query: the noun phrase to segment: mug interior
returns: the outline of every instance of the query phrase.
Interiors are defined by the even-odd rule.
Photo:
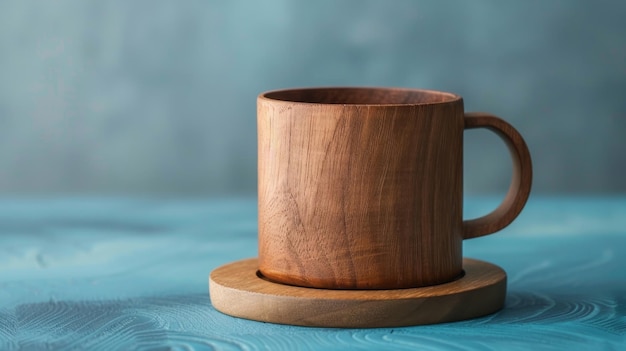
[[[456,101],[461,99],[461,97],[451,93],[428,90],[412,89],[390,88],[369,88],[347,87],[331,87],[327,88],[312,88],[281,90],[268,92],[261,95],[264,98],[288,102],[327,104],[382,105],[415,105],[441,103]]]

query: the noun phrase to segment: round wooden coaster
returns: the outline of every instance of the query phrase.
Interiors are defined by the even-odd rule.
[[[261,277],[258,273],[257,259],[249,259],[235,262],[216,268],[209,276],[209,287],[212,304],[218,311],[232,316],[259,321],[303,326],[359,328],[404,326],[441,323],[469,319],[493,313],[503,308],[506,292],[506,273],[498,266],[485,262],[466,258],[463,262],[465,275],[452,282],[434,286],[408,289],[378,290],[333,290],[309,288],[285,285],[269,281]]]

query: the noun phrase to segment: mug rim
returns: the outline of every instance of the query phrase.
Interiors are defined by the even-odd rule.
[[[309,105],[332,105],[355,106],[416,106],[446,104],[455,102],[462,101],[462,97],[454,93],[431,89],[392,87],[362,86],[321,86],[317,87],[301,87],[280,89],[265,91],[258,95],[258,100],[264,100],[270,102]],[[366,92],[371,94],[376,92],[416,94],[431,98],[433,100],[400,102],[386,102],[382,103],[370,102],[343,102],[321,101],[315,101],[315,99],[290,99],[287,95],[299,93],[331,92],[333,91],[337,92],[356,91]]]

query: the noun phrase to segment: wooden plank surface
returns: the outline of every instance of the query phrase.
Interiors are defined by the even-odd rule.
[[[0,350],[36,349],[136,349],[303,350],[456,349],[536,350],[591,349],[622,350],[626,345],[626,198],[532,198],[517,221],[499,234],[464,242],[465,256],[495,263],[505,269],[510,278],[505,309],[491,316],[464,322],[404,328],[352,329],[309,328],[262,323],[229,317],[212,308],[208,295],[207,278],[210,271],[222,264],[257,255],[255,199],[195,200],[82,199],[5,199],[0,201]],[[466,204],[466,218],[488,212],[500,199],[469,199]]]

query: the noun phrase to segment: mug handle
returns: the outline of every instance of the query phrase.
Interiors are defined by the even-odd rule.
[[[527,145],[517,130],[507,122],[493,115],[479,112],[475,113],[466,113],[464,120],[464,129],[485,128],[490,130],[499,136],[506,144],[510,152],[513,162],[513,171],[511,185],[502,203],[492,212],[484,216],[475,219],[463,221],[463,238],[468,239],[482,236],[496,232],[507,226],[518,216],[525,204],[530,194],[532,179],[532,166],[530,154]]]

